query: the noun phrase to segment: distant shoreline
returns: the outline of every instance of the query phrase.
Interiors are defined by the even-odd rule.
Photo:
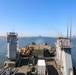
[[[18,38],[29,38],[36,37],[40,37],[38,36],[18,36]],[[0,39],[6,39],[8,37],[6,36],[0,36]],[[41,36],[44,37],[54,38],[58,38],[59,37],[55,37],[45,36]]]
[[[38,37],[40,36],[18,36],[18,38],[32,38],[35,37],[33,38]],[[55,38],[59,38],[59,37],[47,36],[42,36],[40,37],[44,37]],[[0,36],[0,39],[6,39],[8,37],[6,36]],[[76,37],[72,37],[72,38],[76,38]]]

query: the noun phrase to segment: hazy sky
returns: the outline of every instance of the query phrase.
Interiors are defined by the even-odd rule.
[[[7,32],[13,31],[14,28],[14,31],[19,33],[19,35],[32,36],[40,36],[38,35],[47,36],[64,36],[66,35],[67,23],[67,18],[69,21],[69,25],[70,23],[70,16],[72,16],[72,26],[73,24],[72,28],[73,32],[72,30],[73,35],[76,35],[76,0],[0,0],[0,35],[6,35]]]

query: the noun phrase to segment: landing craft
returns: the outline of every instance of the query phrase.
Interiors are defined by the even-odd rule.
[[[6,62],[5,60],[6,69],[5,69],[1,69],[0,74],[1,75],[2,75],[7,71],[8,73],[7,69],[9,68],[13,68],[14,70],[16,67],[16,71],[15,69],[13,75],[17,74],[18,75],[20,74],[18,73],[22,73],[19,75],[26,72],[27,74],[27,69],[29,74],[26,75],[29,75],[34,74],[34,75],[38,74],[37,75],[39,74],[44,75],[61,75],[62,72],[62,75],[74,75],[73,72],[72,58],[71,55],[71,48],[72,48],[70,39],[61,37],[61,38],[58,39],[56,43],[56,48],[53,47],[53,46],[46,44],[35,44],[34,41],[32,46],[31,44],[21,49],[19,49],[19,53],[17,50],[17,34],[13,33],[10,33],[6,36],[8,37],[7,42],[7,56],[8,60]],[[48,50],[52,50],[54,51],[53,54],[56,51],[56,53],[55,57],[47,56],[49,51],[50,53],[52,53]],[[44,55],[44,51],[48,51],[46,56],[46,53],[44,57]],[[16,58],[18,52],[19,54],[20,52],[19,56],[17,57]],[[20,54],[22,54],[24,56],[26,57],[22,57]],[[9,69],[9,72],[13,71],[13,70],[11,70]],[[12,60],[12,56],[13,58],[15,60]],[[35,70],[33,72],[33,69],[37,69]],[[38,62],[38,64],[36,63],[34,62]],[[33,54],[30,53],[32,52]],[[51,65],[53,66],[48,66]],[[55,48],[56,50],[54,50]],[[27,61],[28,59],[28,63]],[[31,62],[32,60],[32,64]],[[16,65],[17,63],[17,67]],[[5,68],[5,66],[3,67]],[[28,65],[28,69],[27,67]],[[26,58],[27,57],[29,58]],[[49,60],[51,61],[48,61]],[[31,65],[33,66],[30,66]]]

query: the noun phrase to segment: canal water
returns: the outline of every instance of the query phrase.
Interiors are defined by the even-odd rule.
[[[23,47],[33,42],[38,43],[36,44],[41,44],[46,42],[47,43],[53,46],[55,46],[55,41],[56,43],[57,38],[43,37],[32,37],[30,38],[20,38],[19,41],[19,48]],[[6,59],[6,46],[7,40],[5,39],[0,39],[0,69],[2,67],[4,62]],[[74,39],[72,43],[73,45],[72,51],[73,65],[76,66],[76,39]]]

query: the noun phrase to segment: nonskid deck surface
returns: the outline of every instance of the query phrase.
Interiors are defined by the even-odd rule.
[[[48,58],[50,59],[46,59],[51,61],[47,61],[46,65],[48,66],[46,66],[48,71],[47,70],[48,74],[49,75],[60,75],[57,70],[54,62],[54,60],[55,59],[51,60],[52,56],[51,58],[50,55],[46,49],[45,54],[45,58],[42,59]],[[19,63],[19,66],[17,67],[18,71],[16,75],[26,75],[28,67],[29,59],[32,59],[33,61],[33,58],[28,58],[24,57],[23,59],[22,57]],[[56,57],[52,57],[54,58]],[[38,58],[37,59],[38,61]]]
[[[19,66],[18,71],[16,75],[26,75],[27,70],[27,66],[23,66],[21,67],[20,68]]]
[[[61,75],[58,71],[56,67],[55,61],[53,60],[47,60],[46,65],[48,66],[46,66],[48,74],[49,75]],[[16,75],[26,75],[28,67],[28,61],[29,63],[28,57],[26,60],[25,58],[21,60],[19,67],[17,67],[18,71]]]
[[[62,75],[58,69],[57,68],[54,60],[49,60],[51,61],[47,61],[47,65],[48,75]]]
[[[24,59],[22,58],[20,62],[18,68],[17,66],[18,71],[16,75],[26,75],[28,66],[28,62],[29,62],[28,58]]]
[[[54,62],[52,60],[51,62],[47,62],[47,65],[48,75],[59,75],[54,65]]]

